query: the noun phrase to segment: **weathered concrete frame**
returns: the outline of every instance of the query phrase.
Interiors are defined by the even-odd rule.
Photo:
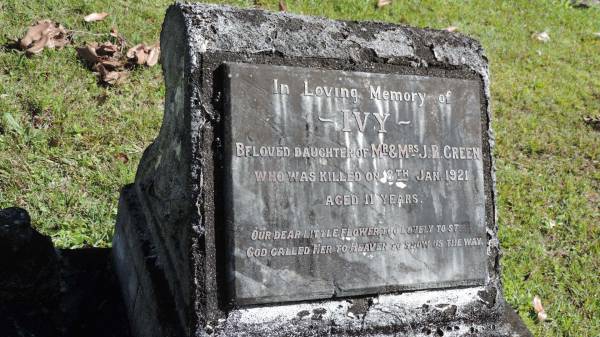
[[[164,120],[159,137],[144,153],[134,185],[125,189],[121,199],[115,244],[115,254],[134,331],[147,334],[167,336],[361,336],[440,335],[515,336],[526,335],[503,300],[499,264],[500,250],[497,233],[494,163],[492,155],[494,139],[491,127],[490,92],[487,60],[479,42],[460,34],[371,22],[341,22],[319,18],[200,4],[175,4],[168,9],[161,37],[162,61],[167,89]],[[223,257],[215,252],[224,241],[222,217],[227,210],[221,207],[220,174],[223,170],[221,113],[222,97],[217,70],[224,61],[313,67],[317,68],[475,79],[481,82],[481,100],[487,227],[488,276],[485,286],[441,290],[421,291],[346,299],[239,308],[233,307],[228,303],[222,275]],[[155,312],[136,307],[135,303],[160,306]],[[126,259],[136,255],[144,264],[129,266]],[[151,318],[161,319],[163,327]]]

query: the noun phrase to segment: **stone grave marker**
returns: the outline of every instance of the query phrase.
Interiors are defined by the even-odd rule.
[[[162,62],[167,88],[164,121],[157,140],[144,152],[134,184],[123,188],[114,243],[115,260],[135,336],[530,336],[518,318],[503,300],[500,278],[492,150],[494,142],[490,126],[488,63],[478,42],[459,34],[370,22],[345,22],[286,14],[199,4],[175,4],[167,12],[161,36]]]

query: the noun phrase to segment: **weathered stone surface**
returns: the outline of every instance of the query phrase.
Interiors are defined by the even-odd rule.
[[[365,336],[430,335],[442,332],[445,336],[527,336],[504,318],[507,308],[502,299],[495,205],[493,159],[490,154],[493,146],[493,136],[490,128],[489,83],[487,62],[479,43],[459,34],[378,23],[343,22],[256,10],[242,10],[212,5],[176,4],[168,10],[161,37],[162,61],[167,89],[163,124],[158,138],[144,153],[134,185],[123,193],[115,243],[116,259],[122,284],[129,286],[126,296],[130,319],[138,336]],[[226,107],[228,97],[222,67],[226,62],[309,68],[319,70],[389,74],[475,81],[479,90],[480,146],[482,160],[475,165],[476,182],[462,191],[473,190],[477,183],[484,199],[463,214],[478,224],[474,229],[478,235],[485,235],[485,276],[478,267],[473,274],[478,281],[461,288],[429,290],[379,295],[362,295],[358,298],[338,299],[264,306],[240,307],[229,293],[233,282],[229,272],[227,247],[237,247],[231,236],[236,220],[251,216],[257,208],[231,209],[231,194],[227,194],[229,176]],[[168,317],[169,330],[161,326],[161,315]],[[137,309],[136,304],[162,306]],[[467,132],[464,139],[471,140],[476,133]],[[250,294],[248,304],[259,296]],[[465,91],[473,91],[472,86],[465,85]],[[261,198],[256,197],[256,206],[260,206]],[[279,298],[283,301],[297,298]]]

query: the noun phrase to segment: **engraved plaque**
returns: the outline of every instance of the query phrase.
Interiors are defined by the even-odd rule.
[[[239,305],[306,300],[407,290],[484,284],[486,276],[486,216],[480,94],[480,83],[473,80],[408,75],[353,72],[292,67],[226,63],[225,68],[225,183],[226,243],[227,259],[226,276],[232,301]]]

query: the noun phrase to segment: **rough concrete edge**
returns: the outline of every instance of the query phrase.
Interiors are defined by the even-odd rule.
[[[204,172],[202,164],[201,151],[202,140],[205,132],[205,128],[209,126],[209,119],[202,109],[201,94],[201,86],[192,84],[199,78],[201,61],[198,54],[194,48],[188,48],[191,44],[187,44],[184,52],[184,86],[188,86],[185,90],[185,104],[187,109],[193,111],[201,111],[201,113],[191,113],[187,122],[191,131],[189,136],[192,149],[192,161],[190,169],[192,200],[192,209],[191,230],[193,234],[191,238],[190,254],[194,257],[190,262],[193,275],[194,293],[194,312],[187,327],[189,336],[193,334],[191,330],[196,331],[207,324],[207,311],[209,310],[206,295],[207,280],[206,265],[206,243],[205,237],[207,233],[203,210],[205,206]],[[167,16],[171,13],[179,17],[181,21],[184,41],[194,41],[194,46],[198,43],[195,36],[190,32],[188,23],[184,14],[176,3],[167,9]]]

